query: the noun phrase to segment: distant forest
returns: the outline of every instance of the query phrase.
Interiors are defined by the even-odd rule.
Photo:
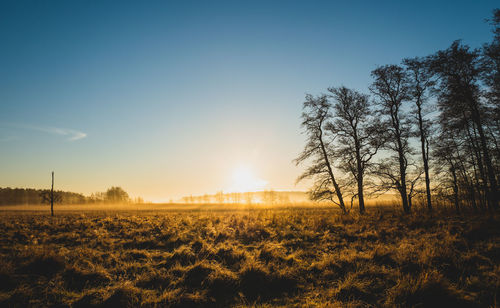
[[[144,202],[141,198],[131,199],[128,194],[120,187],[111,187],[105,192],[100,192],[94,193],[89,196],[85,196],[82,194],[72,192],[56,191],[57,199],[58,202],[64,204],[79,204],[102,203],[124,203],[133,202],[140,203]],[[49,190],[26,188],[0,188],[0,205],[34,205],[43,203],[42,195]]]

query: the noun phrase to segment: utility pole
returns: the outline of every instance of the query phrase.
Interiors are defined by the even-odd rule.
[[[54,205],[54,173],[52,170],[52,179],[51,192],[50,196],[51,210],[51,216],[54,216],[53,203]]]

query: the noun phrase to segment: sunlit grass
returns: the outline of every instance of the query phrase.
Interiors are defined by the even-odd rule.
[[[65,305],[76,307],[101,306],[129,307],[198,306],[247,306],[260,305],[309,306],[442,306],[450,303],[454,306],[493,306],[500,282],[500,268],[497,263],[500,256],[499,219],[497,215],[486,217],[471,215],[460,217],[445,213],[437,213],[432,217],[421,213],[408,217],[387,208],[372,208],[369,216],[338,215],[338,211],[327,208],[288,208],[270,207],[262,209],[215,206],[207,209],[175,210],[175,205],[169,205],[167,211],[138,210],[88,211],[80,208],[81,213],[59,210],[52,219],[46,212],[35,215],[31,212],[4,212],[0,218],[0,305],[17,307]]]

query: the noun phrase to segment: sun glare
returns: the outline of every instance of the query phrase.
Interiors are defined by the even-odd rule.
[[[249,166],[241,165],[233,170],[232,179],[232,187],[229,189],[234,192],[242,192],[255,191],[262,190],[266,186],[267,182],[261,179],[257,178],[254,174],[252,170]]]

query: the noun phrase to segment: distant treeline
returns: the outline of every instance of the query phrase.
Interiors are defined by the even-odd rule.
[[[208,204],[212,203],[221,204],[225,203],[232,204],[253,204],[257,203],[272,204],[280,204],[297,203],[310,202],[307,194],[299,191],[286,191],[264,190],[266,191],[246,192],[234,192],[224,193],[222,190],[214,194],[207,194],[195,196],[186,196],[180,199],[183,203]]]
[[[105,192],[100,192],[94,193],[89,196],[86,196],[82,194],[72,192],[58,191],[55,192],[58,201],[63,204],[80,204],[103,203],[126,203],[131,202],[142,203],[143,201],[140,197],[133,200],[129,197],[128,193],[124,191],[121,187],[111,187]],[[42,204],[43,202],[42,194],[46,193],[48,190],[25,188],[0,188],[0,205]]]
[[[0,188],[0,205],[9,205],[32,204],[41,204],[42,202],[41,194],[46,190],[26,188]],[[58,191],[56,192],[61,198],[63,203],[68,204],[79,204],[88,202],[88,198],[81,194],[70,192]]]
[[[297,163],[308,166],[298,180],[311,179],[315,183],[310,192],[311,199],[329,201],[338,205],[344,213],[348,211],[348,205],[357,200],[361,214],[365,211],[364,196],[392,191],[398,192],[404,213],[411,213],[414,199],[431,211],[437,204],[452,204],[459,213],[464,207],[479,211],[499,209],[500,139],[500,9],[495,9],[489,22],[493,27],[493,40],[474,50],[460,41],[455,41],[447,48],[424,57],[406,58],[399,64],[381,65],[371,72],[372,82],[369,86],[370,95],[343,86],[329,87],[327,93],[316,96],[307,95],[303,105],[302,126],[307,137],[307,143],[302,153],[296,158]]]

